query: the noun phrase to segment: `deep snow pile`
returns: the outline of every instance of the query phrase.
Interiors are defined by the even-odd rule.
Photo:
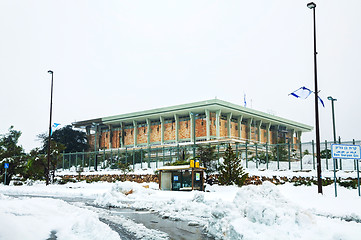
[[[84,182],[45,186],[45,183],[37,182],[30,186],[5,186],[0,183],[0,193],[18,196],[15,198],[9,197],[0,194],[0,239],[47,239],[51,231],[56,231],[57,239],[102,239],[108,235],[107,239],[113,239],[112,230],[97,219],[102,218],[121,222],[123,227],[141,238],[155,236],[159,239],[167,239],[165,234],[123,218],[109,219],[108,208],[103,209],[87,207],[83,205],[70,205],[63,201],[46,198],[25,198],[19,196],[26,195],[65,197],[73,199],[81,197],[102,206],[115,206],[139,209],[147,209],[153,211],[162,216],[204,226],[204,231],[219,239],[308,239],[353,240],[360,239],[361,233],[361,198],[357,195],[357,190],[338,187],[338,197],[334,198],[334,186],[323,187],[324,195],[317,194],[317,186],[300,186],[296,187],[289,183],[276,186],[267,182],[259,186],[245,186],[241,188],[234,186],[207,186],[207,192],[160,191],[156,183],[146,183],[140,184],[132,182],[103,183],[101,182],[88,184]],[[97,235],[100,230],[102,236]]]
[[[212,215],[206,227],[211,234],[219,238],[238,239],[265,239],[268,235],[271,240],[273,235],[277,239],[304,239],[307,234],[308,229],[312,228],[315,220],[310,212],[303,210],[291,203],[285,200],[276,187],[269,182],[257,187],[251,186],[245,186],[238,191],[233,201],[224,206],[222,202],[213,207]]]
[[[115,184],[111,191],[98,197],[95,203],[105,206],[131,207],[138,209],[147,209],[155,211],[162,216],[174,219],[179,219],[203,225],[206,232],[218,239],[357,239],[361,231],[360,224],[355,222],[348,223],[340,220],[316,215],[306,208],[291,202],[282,194],[277,186],[267,182],[260,186],[247,186],[239,188],[233,186],[229,187],[214,186],[209,188],[210,192],[175,192],[155,190],[156,186],[145,188],[140,184],[128,182],[120,182]]]
[[[73,206],[61,200],[46,198],[14,198],[5,196],[0,193],[0,240],[24,239],[31,240],[48,239],[53,231],[58,239],[77,240],[105,239],[112,240],[120,240],[118,234],[113,231],[105,224],[99,221],[97,213]]]

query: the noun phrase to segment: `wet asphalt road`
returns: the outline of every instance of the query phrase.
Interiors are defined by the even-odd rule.
[[[182,221],[175,221],[171,219],[162,217],[153,212],[147,211],[138,211],[133,209],[123,208],[107,208],[94,205],[92,200],[84,198],[78,198],[46,196],[26,195],[8,195],[14,197],[50,198],[63,200],[70,204],[98,213],[100,221],[108,225],[113,231],[117,232],[122,240],[152,239],[153,240],[157,239],[186,240],[210,240],[214,239],[204,234],[202,226],[189,224],[188,222]],[[50,231],[48,240],[58,240],[56,231]],[[129,225],[133,225],[133,227],[129,227]]]

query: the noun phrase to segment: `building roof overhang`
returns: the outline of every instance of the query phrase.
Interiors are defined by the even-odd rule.
[[[156,169],[159,171],[171,171],[188,170],[202,170],[202,171],[206,169],[207,168],[202,167],[196,168],[192,168],[188,165],[179,165],[177,166],[164,166],[160,168]]]
[[[159,121],[160,117],[167,118],[174,118],[175,115],[182,116],[187,116],[191,113],[197,114],[204,113],[206,109],[212,112],[221,111],[221,114],[227,114],[231,113],[234,118],[241,116],[245,119],[253,119],[253,121],[261,121],[265,124],[269,123],[272,125],[284,126],[289,129],[293,129],[297,131],[307,132],[313,129],[311,126],[290,120],[266,113],[217,99],[209,100],[191,103],[155,109],[125,114],[116,115],[102,118],[77,122],[73,123],[73,126],[78,127],[91,124],[94,122],[106,125],[120,125],[120,123],[129,124],[133,124],[133,121],[140,123],[145,122],[149,119],[151,121]]]

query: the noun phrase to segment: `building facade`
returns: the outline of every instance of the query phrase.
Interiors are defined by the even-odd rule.
[[[173,145],[190,143],[195,144],[217,142],[224,141],[238,143],[248,143],[267,144],[288,143],[295,144],[300,142],[302,133],[311,131],[312,127],[307,125],[289,120],[248,108],[217,99],[210,100],[144,111],[107,117],[82,121],[73,123],[73,127],[86,129],[89,142],[93,149],[95,143],[97,149],[115,149],[122,148],[147,147],[159,145]]]

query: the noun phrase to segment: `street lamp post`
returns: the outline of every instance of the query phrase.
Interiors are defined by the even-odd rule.
[[[332,112],[333,126],[333,130],[334,142],[336,145],[336,136],[335,121],[334,106],[334,101],[336,101],[338,100],[330,96],[328,96],[328,100],[330,100],[332,105]]]
[[[49,128],[48,145],[47,165],[46,180],[46,185],[50,184],[49,183],[50,171],[50,152],[51,136],[51,132],[52,114],[52,107],[53,89],[53,71],[51,70],[49,70],[48,73],[51,74],[51,91],[50,108],[50,115]]]
[[[332,108],[332,112],[333,126],[333,130],[334,144],[338,143],[336,141],[336,134],[335,121],[334,106],[334,101],[336,101],[338,100],[332,97],[333,96],[328,96],[328,100],[332,101],[331,102]],[[338,168],[337,159],[336,161],[336,168]]]
[[[322,193],[322,188],[321,169],[320,148],[320,140],[319,121],[318,100],[318,96],[317,75],[317,60],[316,39],[316,21],[315,12],[316,4],[312,2],[307,4],[308,8],[313,10],[313,15],[314,35],[314,77],[315,93],[315,110],[316,140],[316,147],[317,167],[317,175],[318,189],[318,193]]]

